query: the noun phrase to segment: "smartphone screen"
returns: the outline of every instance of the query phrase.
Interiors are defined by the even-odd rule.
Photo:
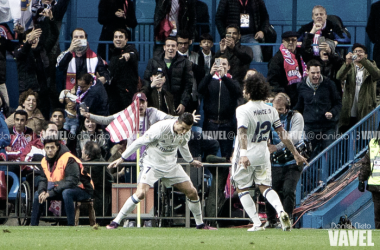
[[[216,58],[215,60],[215,64],[216,66],[220,66],[220,58]]]

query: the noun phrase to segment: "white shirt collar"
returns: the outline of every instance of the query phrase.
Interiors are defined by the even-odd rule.
[[[189,51],[189,50],[185,52],[187,53],[182,53],[179,51],[177,51],[180,55],[189,57]]]
[[[206,57],[211,57],[212,54],[210,50],[210,53],[207,55],[205,54],[203,50],[202,51],[202,52],[205,58]]]

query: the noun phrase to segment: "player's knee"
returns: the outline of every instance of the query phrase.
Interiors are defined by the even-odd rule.
[[[144,194],[143,190],[137,190],[135,194],[139,200],[143,200],[145,197],[145,192]]]
[[[249,189],[247,188],[242,189],[236,188],[236,191],[239,193],[246,192],[244,191],[249,191]]]
[[[191,188],[188,190],[187,189],[186,195],[189,199],[194,200],[198,198],[197,190],[193,187]]]

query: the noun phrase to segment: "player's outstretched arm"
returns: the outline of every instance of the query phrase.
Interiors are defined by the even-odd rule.
[[[118,159],[112,162],[108,165],[108,169],[115,168],[119,165],[125,161],[121,158]]]
[[[288,134],[285,129],[282,126],[276,129],[275,129],[284,145],[289,149],[294,156],[295,159],[297,163],[297,165],[301,166],[304,164],[309,165],[306,159],[300,155],[289,138],[288,135]]]
[[[239,157],[240,155],[239,161],[239,165],[243,165],[246,169],[249,165],[250,167],[250,162],[248,158],[247,157],[247,149],[248,141],[247,132],[247,128],[243,127],[240,127],[238,130],[238,137],[240,148]]]

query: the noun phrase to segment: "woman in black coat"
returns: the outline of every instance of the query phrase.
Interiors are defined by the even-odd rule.
[[[98,21],[103,26],[99,41],[113,41],[113,36],[114,30],[119,29],[126,29],[130,33],[130,29],[137,27],[137,22],[135,12],[134,2],[130,0],[100,0],[99,4]],[[106,54],[106,44],[99,44],[97,54],[107,61]],[[113,43],[108,48],[114,48]],[[131,37],[131,34],[128,36]]]

